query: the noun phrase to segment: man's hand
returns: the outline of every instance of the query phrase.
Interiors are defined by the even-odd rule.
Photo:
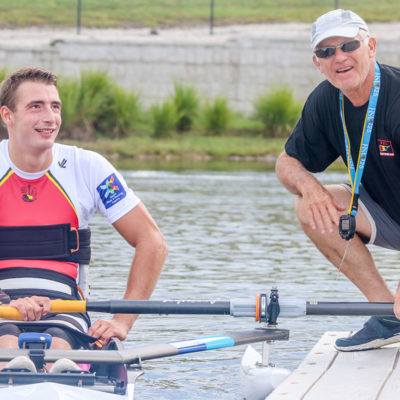
[[[104,341],[104,345],[108,343],[112,337],[116,337],[121,340],[125,340],[130,329],[130,328],[123,320],[121,321],[115,318],[111,320],[104,320],[100,319],[95,322],[88,330],[88,334]]]
[[[339,216],[338,212],[342,212],[346,209],[339,204],[338,204],[330,193],[322,185],[317,182],[312,182],[312,186],[308,190],[304,190],[302,195],[303,199],[303,205],[305,214],[310,226],[314,230],[318,230],[322,233],[329,232],[333,232],[334,228],[339,225]]]
[[[298,160],[290,156],[284,151],[279,157],[276,164],[276,169],[277,177],[288,190],[299,197],[303,202],[296,202],[296,207],[302,207],[301,212],[297,211],[297,215],[303,215],[302,223],[306,223],[314,230],[318,230],[322,233],[329,232],[333,232],[335,226],[339,225],[339,213],[346,210],[338,203],[329,192],[312,174],[308,172]]]
[[[24,321],[35,321],[39,320],[50,311],[51,305],[50,299],[46,297],[33,296],[31,297],[20,298],[16,300],[12,300],[9,305],[17,309],[20,313]]]

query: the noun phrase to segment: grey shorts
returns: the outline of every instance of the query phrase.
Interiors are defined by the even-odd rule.
[[[360,186],[359,195],[359,205],[369,221],[371,225],[371,238],[361,238],[367,244],[373,244],[382,247],[395,250],[400,250],[400,225],[389,216],[384,209],[373,200],[361,184]],[[344,187],[351,193],[351,187],[347,184],[343,184]]]

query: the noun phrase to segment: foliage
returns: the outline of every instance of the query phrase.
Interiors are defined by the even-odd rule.
[[[133,133],[137,125],[137,123],[140,117],[141,108],[140,103],[139,96],[133,93],[128,92],[119,86],[113,85],[110,91],[107,106],[98,123],[98,131],[107,136],[115,138],[126,137]]]
[[[217,96],[212,103],[206,101],[203,111],[203,118],[205,126],[206,131],[211,134],[219,134],[226,130],[228,126],[229,121],[231,117],[231,111],[229,110],[227,98],[222,96]]]
[[[175,127],[177,123],[178,119],[177,113],[174,104],[170,101],[167,100],[160,104],[155,104],[151,106],[150,111],[150,122],[152,129],[152,133],[154,137],[159,138],[168,136]]]
[[[0,139],[8,137],[8,134],[6,126],[0,120]],[[2,82],[5,78],[7,76],[8,72],[6,68],[2,68],[1,70],[0,68],[0,82]]]
[[[79,79],[69,78],[60,81],[58,86],[61,100],[62,100],[63,136],[76,139],[93,139],[96,135],[105,136],[113,138],[125,137],[131,134],[139,117],[140,111],[140,104],[138,96],[125,90],[117,85],[109,78],[106,72],[98,71],[83,71]]]
[[[63,130],[67,131],[71,131],[78,120],[77,111],[79,107],[80,93],[80,84],[79,80],[71,78],[65,78],[67,79],[62,79],[57,83],[60,98],[62,102],[62,122]]]
[[[267,93],[265,93],[256,98],[253,104],[255,109],[255,118],[263,122],[265,129],[265,133],[270,136],[287,136],[300,115],[301,105],[295,100],[291,89],[286,85],[272,87]]]
[[[177,117],[176,130],[179,132],[189,131],[192,128],[194,120],[198,112],[199,100],[196,90],[193,86],[186,86],[182,84],[175,82],[174,87],[174,91],[173,102],[175,106]]]

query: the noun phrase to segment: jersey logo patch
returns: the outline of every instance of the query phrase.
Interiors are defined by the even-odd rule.
[[[97,190],[104,205],[106,209],[110,208],[112,206],[117,203],[121,200],[126,197],[126,192],[120,181],[118,180],[117,176],[113,173],[102,182],[97,188]]]
[[[66,168],[67,159],[63,158],[63,159],[62,161],[58,161],[58,165],[62,168]]]
[[[35,187],[31,188],[31,185],[29,185],[21,187],[22,197],[22,199],[26,202],[32,202],[36,200],[37,198],[37,191]]]
[[[386,140],[378,139],[378,144],[380,155],[381,156],[395,156],[391,142]]]

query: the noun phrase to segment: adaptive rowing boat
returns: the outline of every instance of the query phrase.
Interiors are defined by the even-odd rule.
[[[269,326],[246,331],[232,331],[219,335],[167,343],[160,343],[124,348],[119,340],[112,341],[104,350],[51,350],[44,348],[0,349],[0,361],[8,361],[20,356],[30,357],[39,372],[45,363],[54,363],[64,357],[77,363],[90,364],[88,370],[65,370],[57,373],[31,372],[23,369],[4,370],[0,371],[0,400],[41,400],[45,399],[102,400],[133,400],[136,379],[143,373],[142,366],[143,361],[258,342],[268,343],[278,340],[288,340],[289,330],[275,328],[278,315],[289,317],[308,315],[393,315],[393,303],[361,303],[319,302],[279,302],[277,290],[273,289],[269,298],[265,294],[259,295],[254,299],[223,301],[184,301],[133,301],[85,302],[55,301],[51,312],[99,311],[115,313],[178,314],[224,314],[240,317],[253,317]],[[267,349],[263,357],[250,348],[246,352],[241,364],[242,387],[248,400],[263,398],[288,375],[288,371],[271,367],[268,362],[268,344]],[[12,307],[0,306],[0,317],[20,319],[19,313]]]
[[[281,340],[288,340],[288,331],[268,328],[260,328],[247,331],[227,332],[226,334],[168,343],[139,346],[124,349],[119,340],[115,340],[105,350],[68,350],[28,349],[0,349],[0,361],[7,361],[21,355],[29,357],[40,370],[45,362],[54,362],[64,357],[79,363],[90,364],[90,369],[86,371],[66,370],[61,373],[38,372],[34,373],[24,370],[0,371],[0,398],[8,400],[18,400],[22,399],[39,400],[46,398],[52,399],[107,400],[133,399],[136,378],[142,374],[142,361],[177,355],[210,350],[262,341]]]

